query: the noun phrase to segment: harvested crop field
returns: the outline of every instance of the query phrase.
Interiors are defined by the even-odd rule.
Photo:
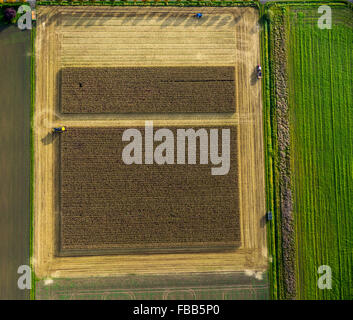
[[[30,178],[31,174],[30,165],[31,158],[30,151],[31,147],[30,140],[31,86],[31,31],[20,31],[16,26],[0,27],[0,48],[1,52],[0,65],[0,77],[1,81],[0,88],[1,103],[0,112],[0,151],[0,168],[2,185],[0,195],[0,300],[20,300],[29,299],[29,290],[20,290],[17,284],[19,276],[17,272],[19,266],[30,264]]]
[[[37,13],[36,60],[36,107],[34,119],[35,181],[36,188],[34,198],[35,224],[35,269],[37,277],[72,277],[113,276],[127,274],[205,272],[263,270],[267,269],[266,230],[264,219],[265,210],[261,84],[256,78],[256,64],[260,62],[258,10],[251,7],[223,8],[203,8],[204,16],[203,22],[193,18],[195,8],[161,7],[57,7],[38,6]],[[77,128],[135,128],[144,126],[146,120],[152,120],[155,126],[167,128],[237,127],[238,176],[239,204],[240,244],[235,249],[216,251],[139,254],[110,254],[95,256],[59,256],[60,238],[60,148],[59,137],[53,137],[50,132],[53,126],[65,125],[70,130]],[[220,112],[138,113],[60,113],[60,86],[58,75],[63,68],[104,68],[159,67],[207,67],[230,67],[234,68],[235,112],[231,113]]]
[[[230,113],[235,112],[235,68],[228,66],[209,67],[151,67],[107,68],[63,68],[60,73],[61,81],[61,112],[66,113],[181,113],[226,112]]]
[[[239,195],[237,180],[237,142],[236,127],[231,129],[231,165],[228,175],[211,175],[211,168],[220,165],[206,164],[150,164],[125,164],[122,159],[123,148],[129,143],[122,141],[123,132],[128,128],[72,128],[60,137],[61,171],[61,254],[69,254],[76,250],[78,255],[85,254],[135,252],[173,250],[173,249],[218,250],[240,246]],[[222,150],[221,134],[219,129],[219,146]],[[196,159],[200,158],[200,148],[198,147]],[[168,128],[177,136],[176,129]],[[138,128],[144,136],[144,128]]]

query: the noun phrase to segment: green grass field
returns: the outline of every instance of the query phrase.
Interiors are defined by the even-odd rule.
[[[304,299],[348,299],[353,297],[353,187],[352,183],[353,173],[353,115],[352,111],[353,75],[353,11],[347,8],[332,8],[333,22],[332,29],[320,30],[317,25],[317,8],[308,9],[293,8],[289,10],[289,82],[290,88],[289,93],[291,136],[291,158],[294,212],[296,224],[297,272],[297,289],[298,297]],[[320,290],[317,286],[318,275],[317,270],[320,265],[329,265],[332,269],[333,281],[331,290]]]

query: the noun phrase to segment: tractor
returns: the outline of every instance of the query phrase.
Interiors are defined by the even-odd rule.
[[[202,13],[196,13],[195,16],[196,18],[200,19],[202,17]]]

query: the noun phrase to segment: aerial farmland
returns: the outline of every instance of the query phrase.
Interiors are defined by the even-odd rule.
[[[353,261],[352,204],[353,192],[352,113],[353,71],[352,67],[353,9],[351,1],[184,1],[63,1],[0,1],[1,95],[2,148],[1,165],[4,191],[1,196],[2,245],[0,249],[0,299],[145,300],[295,300],[347,300],[353,297]],[[144,313],[142,303],[136,312]]]

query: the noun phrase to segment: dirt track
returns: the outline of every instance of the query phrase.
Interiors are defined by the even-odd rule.
[[[264,270],[267,265],[266,250],[266,236],[264,224],[265,202],[261,85],[256,81],[255,68],[260,59],[258,20],[258,12],[253,8],[204,8],[204,21],[192,18],[193,8],[108,8],[74,8],[46,7],[40,6],[38,10],[36,47],[36,99],[35,124],[35,197],[34,201],[35,219],[35,272],[38,277],[73,277],[102,276],[133,273],[199,272],[204,271],[236,271],[248,269]],[[240,178],[240,212],[242,232],[241,247],[235,251],[226,253],[131,255],[89,257],[56,257],[57,225],[59,211],[58,202],[57,155],[58,143],[49,133],[51,127],[58,125],[85,127],[90,126],[136,126],[144,124],[144,120],[154,120],[156,125],[172,126],[217,124],[222,125],[237,125],[239,130]],[[239,110],[233,115],[206,114],[178,115],[139,115],[135,117],[128,115],[59,115],[57,74],[61,67],[94,66],[139,66],[192,66],[219,65],[236,67],[235,88]]]

